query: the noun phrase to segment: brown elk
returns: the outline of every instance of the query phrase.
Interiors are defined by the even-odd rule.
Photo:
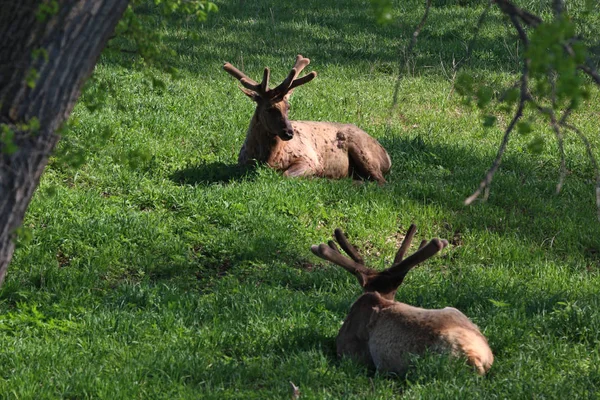
[[[298,55],[294,66],[282,83],[273,89],[269,88],[270,69],[265,67],[262,82],[258,84],[228,62],[223,67],[227,72],[239,80],[242,86],[240,89],[257,104],[242,148],[237,161],[241,165],[251,164],[256,161],[266,163],[271,167],[284,172],[284,176],[318,176],[336,179],[351,176],[358,178],[374,179],[381,184],[385,183],[384,175],[391,167],[391,160],[387,152],[377,141],[355,125],[326,122],[302,121],[290,121],[288,117],[289,107],[289,98],[295,88],[309,82],[318,75],[313,71],[303,77],[297,78],[302,70],[310,63],[309,59]]]
[[[340,246],[351,258],[344,256],[338,249],[334,241],[311,247],[311,251],[319,257],[339,265],[356,276],[364,292],[354,303],[340,330],[336,340],[338,356],[347,356],[369,366],[382,371],[406,374],[411,354],[422,355],[427,351],[446,352],[456,356],[465,356],[469,364],[475,367],[479,374],[485,374],[490,368],[493,362],[493,355],[486,339],[475,324],[457,309],[450,307],[439,309],[425,309],[398,302],[394,300],[397,289],[402,283],[410,269],[423,262],[447,246],[448,241],[435,238],[428,242],[423,240],[416,252],[404,259],[404,256],[409,247],[416,230],[415,226],[411,225],[396,255],[391,267],[379,272],[365,266],[363,259],[355,248],[349,242],[340,229],[335,230],[334,235]]]

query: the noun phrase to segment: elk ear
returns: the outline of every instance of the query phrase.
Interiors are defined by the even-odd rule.
[[[378,306],[373,306],[371,312],[369,320],[366,326],[367,330],[367,333],[371,331],[375,325],[380,315],[380,310],[381,312],[382,308],[379,304]]]
[[[365,310],[364,319],[360,321],[360,325],[357,331],[356,336],[361,340],[367,341],[369,338],[370,332],[376,323],[379,317],[379,313],[382,307],[377,306],[373,306],[369,309]]]
[[[251,90],[247,89],[243,87],[239,87],[239,88],[243,93],[254,101],[257,101],[257,99],[259,96],[257,93]]]

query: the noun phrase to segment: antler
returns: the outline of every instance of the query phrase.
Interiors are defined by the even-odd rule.
[[[328,245],[322,244],[318,246],[313,245],[310,251],[321,258],[339,265],[357,277],[365,292],[378,292],[385,298],[393,300],[397,289],[402,283],[409,270],[423,262],[434,255],[448,245],[448,240],[435,238],[428,242],[423,239],[417,251],[404,260],[404,256],[410,245],[416,231],[416,227],[413,223],[409,228],[405,237],[395,257],[391,267],[380,272],[365,266],[363,259],[355,248],[348,241],[345,235],[339,228],[334,231],[334,236],[342,248],[351,258],[346,257],[341,254],[333,241],[329,241]]]
[[[240,82],[245,88],[257,93],[262,96],[266,94],[268,89],[268,84],[270,73],[269,68],[265,66],[263,77],[263,81],[259,84],[255,81],[250,78],[238,69],[231,64],[227,62],[223,66],[224,70],[234,77],[240,81]]]
[[[369,276],[376,272],[353,260],[341,254],[337,248],[334,242],[330,241],[329,246],[325,244],[315,245],[311,246],[311,251],[317,256],[323,259],[334,263],[342,267],[349,272],[356,276],[360,285],[364,287],[367,284]]]
[[[310,59],[306,58],[299,54],[297,56],[295,64],[284,81],[280,85],[276,87],[273,91],[275,95],[272,97],[279,97],[283,96],[287,93],[294,88],[311,81],[311,80],[315,78],[317,74],[313,71],[301,78],[296,79],[303,69],[310,64]]]
[[[269,86],[270,71],[268,67],[264,68],[263,79],[260,84],[250,78],[231,64],[226,62],[223,67],[228,73],[238,79],[244,88],[253,91],[263,98],[272,100],[281,98],[294,88],[309,82],[317,76],[317,72],[313,71],[303,77],[296,79],[305,67],[309,65],[310,61],[308,58],[304,58],[302,55],[298,55],[294,66],[283,82],[274,89],[269,89],[268,84]]]

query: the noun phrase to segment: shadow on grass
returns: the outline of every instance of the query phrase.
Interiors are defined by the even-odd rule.
[[[477,150],[458,145],[440,145],[420,136],[385,138],[379,140],[391,155],[394,164],[384,187],[368,187],[370,194],[365,196],[365,186],[339,181],[326,181],[326,189],[319,192],[320,201],[342,213],[349,211],[336,209],[341,191],[346,201],[353,209],[369,209],[373,201],[387,208],[401,210],[407,202],[444,210],[444,216],[437,219],[436,226],[432,228],[425,212],[416,223],[423,229],[432,229],[436,236],[449,238],[459,249],[479,245],[475,243],[462,243],[463,235],[478,231],[488,233],[489,237],[508,238],[514,248],[510,249],[495,244],[494,253],[506,262],[549,260],[562,263],[568,260],[570,265],[581,264],[589,269],[598,264],[600,251],[600,225],[596,221],[592,186],[585,181],[593,177],[593,172],[579,166],[570,168],[582,176],[569,176],[561,195],[554,195],[555,183],[553,166],[541,163],[536,155],[519,154],[509,151],[494,179],[489,200],[466,207],[462,202],[477,186],[492,160],[493,154],[480,154]],[[285,201],[268,204],[275,211],[229,215],[227,209],[212,216],[220,238],[209,245],[199,244],[203,249],[194,268],[204,268],[209,277],[223,275],[223,265],[236,265],[247,262],[269,264],[282,261],[291,267],[320,262],[313,258],[302,236],[306,228],[293,209],[289,209]],[[170,179],[181,184],[227,183],[255,177],[253,170],[222,163],[211,163],[175,172]],[[155,279],[168,279],[181,272],[175,264],[172,271],[166,262]],[[462,251],[451,257],[472,257]],[[302,190],[301,186],[290,185],[290,191]],[[346,229],[342,222],[340,228]]]
[[[339,0],[332,4],[316,0],[302,2],[282,1],[271,3],[255,0],[221,3],[219,11],[203,23],[192,22],[176,16],[164,20],[171,34],[163,38],[168,47],[174,49],[181,57],[167,60],[169,64],[194,73],[217,74],[223,72],[216,66],[227,60],[243,68],[260,69],[268,63],[284,61],[286,65],[291,64],[296,54],[301,53],[314,60],[316,65],[323,66],[328,64],[358,66],[366,72],[375,71],[396,75],[412,33],[424,10],[422,1],[395,5],[395,21],[388,25],[378,25],[370,8],[360,2]],[[416,49],[416,71],[427,65],[427,73],[441,74],[466,55],[465,45],[470,42],[479,14],[484,7],[444,6],[432,8],[427,24],[421,33]],[[485,25],[494,27],[493,34],[481,35],[475,40],[473,53],[468,65],[474,69],[489,69],[491,65],[503,71],[515,71],[517,65],[513,56],[516,38],[506,34],[502,17],[496,14],[490,14]],[[103,59],[107,64],[115,63],[127,67],[131,66],[130,56],[115,53]],[[158,17],[151,7],[141,12],[150,19]]]
[[[227,164],[220,162],[214,162],[212,163],[202,164],[194,167],[190,167],[174,172],[169,178],[174,182],[180,184],[194,185],[199,184],[205,184],[222,183],[226,184],[244,179],[251,180],[255,177],[255,169],[244,166],[240,166],[236,164]]]
[[[321,348],[326,356],[333,361],[337,360],[336,350],[335,337],[326,336],[323,332],[319,332],[317,327],[299,327],[294,329],[291,331],[279,336],[277,342],[272,346],[282,349],[285,354],[298,351],[309,351],[317,348]]]
[[[419,135],[412,137],[396,137],[379,140],[389,152],[393,161],[392,172],[387,176],[388,182],[387,188],[394,196],[440,207],[447,211],[445,230],[437,234],[450,238],[467,230],[479,230],[501,235],[522,237],[525,244],[546,242],[545,254],[566,255],[571,252],[579,253],[592,263],[598,263],[600,226],[597,221],[594,200],[593,171],[585,159],[567,159],[567,167],[572,173],[567,179],[561,193],[556,196],[555,191],[558,175],[558,167],[538,155],[517,151],[518,145],[513,144],[507,151],[491,185],[489,199],[466,206],[462,203],[477,187],[490,166],[495,155],[492,148],[489,154],[481,154],[476,144],[470,145],[441,145]]]

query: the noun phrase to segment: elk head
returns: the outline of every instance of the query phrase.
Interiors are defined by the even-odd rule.
[[[345,320],[336,340],[338,356],[347,355],[357,361],[372,367],[374,364],[369,351],[367,330],[377,320],[379,312],[383,309],[395,304],[394,298],[397,290],[410,270],[434,255],[448,245],[447,240],[435,238],[428,242],[423,239],[417,251],[408,257],[404,258],[416,231],[416,225],[411,225],[394,259],[392,266],[382,271],[378,271],[365,266],[364,261],[354,246],[350,244],[343,232],[339,228],[334,231],[335,239],[349,257],[342,255],[334,241],[329,241],[328,244],[313,245],[310,250],[317,256],[340,266],[349,272],[355,275],[363,289],[364,293],[352,306],[350,312]]]
[[[292,93],[293,89],[314,79],[317,74],[313,71],[299,79],[298,76],[303,69],[310,63],[309,59],[298,55],[295,64],[283,82],[274,89],[269,88],[270,69],[265,67],[261,83],[256,82],[229,63],[225,63],[223,67],[228,73],[238,79],[242,86],[240,89],[249,97],[257,103],[256,117],[261,125],[271,136],[279,136],[283,141],[292,140],[294,133],[293,128],[288,117],[289,105],[288,99]]]

